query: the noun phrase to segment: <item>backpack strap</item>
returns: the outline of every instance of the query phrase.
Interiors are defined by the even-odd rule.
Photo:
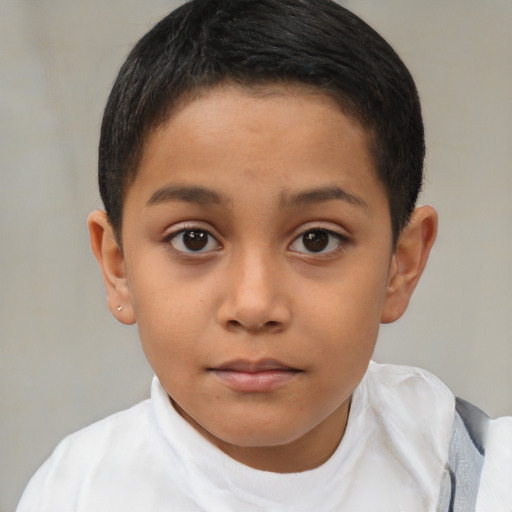
[[[456,398],[451,440],[449,449],[448,462],[443,477],[439,502],[437,512],[475,512],[480,480],[485,458],[485,442],[490,419],[484,412],[468,402],[460,398]]]

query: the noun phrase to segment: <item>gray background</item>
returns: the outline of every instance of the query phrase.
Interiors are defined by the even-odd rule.
[[[0,269],[0,512],[13,510],[27,480],[65,434],[147,397],[151,373],[138,345],[136,329],[117,324],[108,314],[101,278],[89,250],[85,219],[90,210],[100,205],[95,180],[96,148],[102,109],[119,65],[133,42],[178,2],[157,0],[0,0]],[[423,200],[434,205],[440,213],[440,234],[429,265],[405,318],[383,328],[375,359],[423,366],[438,374],[456,393],[476,403],[494,416],[512,413],[511,331],[512,325],[512,141],[512,49],[512,2],[508,0],[353,0],[345,3],[383,34],[410,67],[422,95],[428,139],[427,185]]]

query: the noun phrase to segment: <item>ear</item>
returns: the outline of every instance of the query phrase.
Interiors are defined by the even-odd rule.
[[[438,221],[436,212],[431,206],[421,206],[414,211],[409,222],[400,235],[391,264],[386,298],[381,318],[381,323],[390,323],[400,318],[407,308],[409,301],[426,265],[430,251],[436,238]]]
[[[88,216],[88,226],[92,251],[101,269],[106,288],[108,305],[111,312],[116,319],[125,324],[130,325],[136,322],[126,275],[125,263],[122,251],[117,242],[114,232],[105,212],[101,210],[95,210]]]

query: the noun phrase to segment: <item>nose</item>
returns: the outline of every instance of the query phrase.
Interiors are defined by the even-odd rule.
[[[272,332],[281,332],[287,328],[291,319],[291,304],[286,292],[284,270],[276,259],[267,251],[262,250],[257,252],[249,252],[232,262],[226,276],[225,292],[217,314],[219,323],[228,330],[244,330],[251,333]]]

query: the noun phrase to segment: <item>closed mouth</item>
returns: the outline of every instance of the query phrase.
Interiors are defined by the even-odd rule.
[[[274,371],[280,371],[301,372],[302,370],[290,366],[274,359],[265,359],[257,361],[239,359],[224,363],[217,367],[209,368],[209,370],[216,371],[228,371],[246,373],[256,373]]]
[[[264,393],[269,392],[284,386],[294,379],[298,375],[304,372],[303,370],[291,367],[274,359],[265,359],[257,361],[239,360],[234,360],[213,368],[209,369],[220,381],[234,391],[241,393]]]

